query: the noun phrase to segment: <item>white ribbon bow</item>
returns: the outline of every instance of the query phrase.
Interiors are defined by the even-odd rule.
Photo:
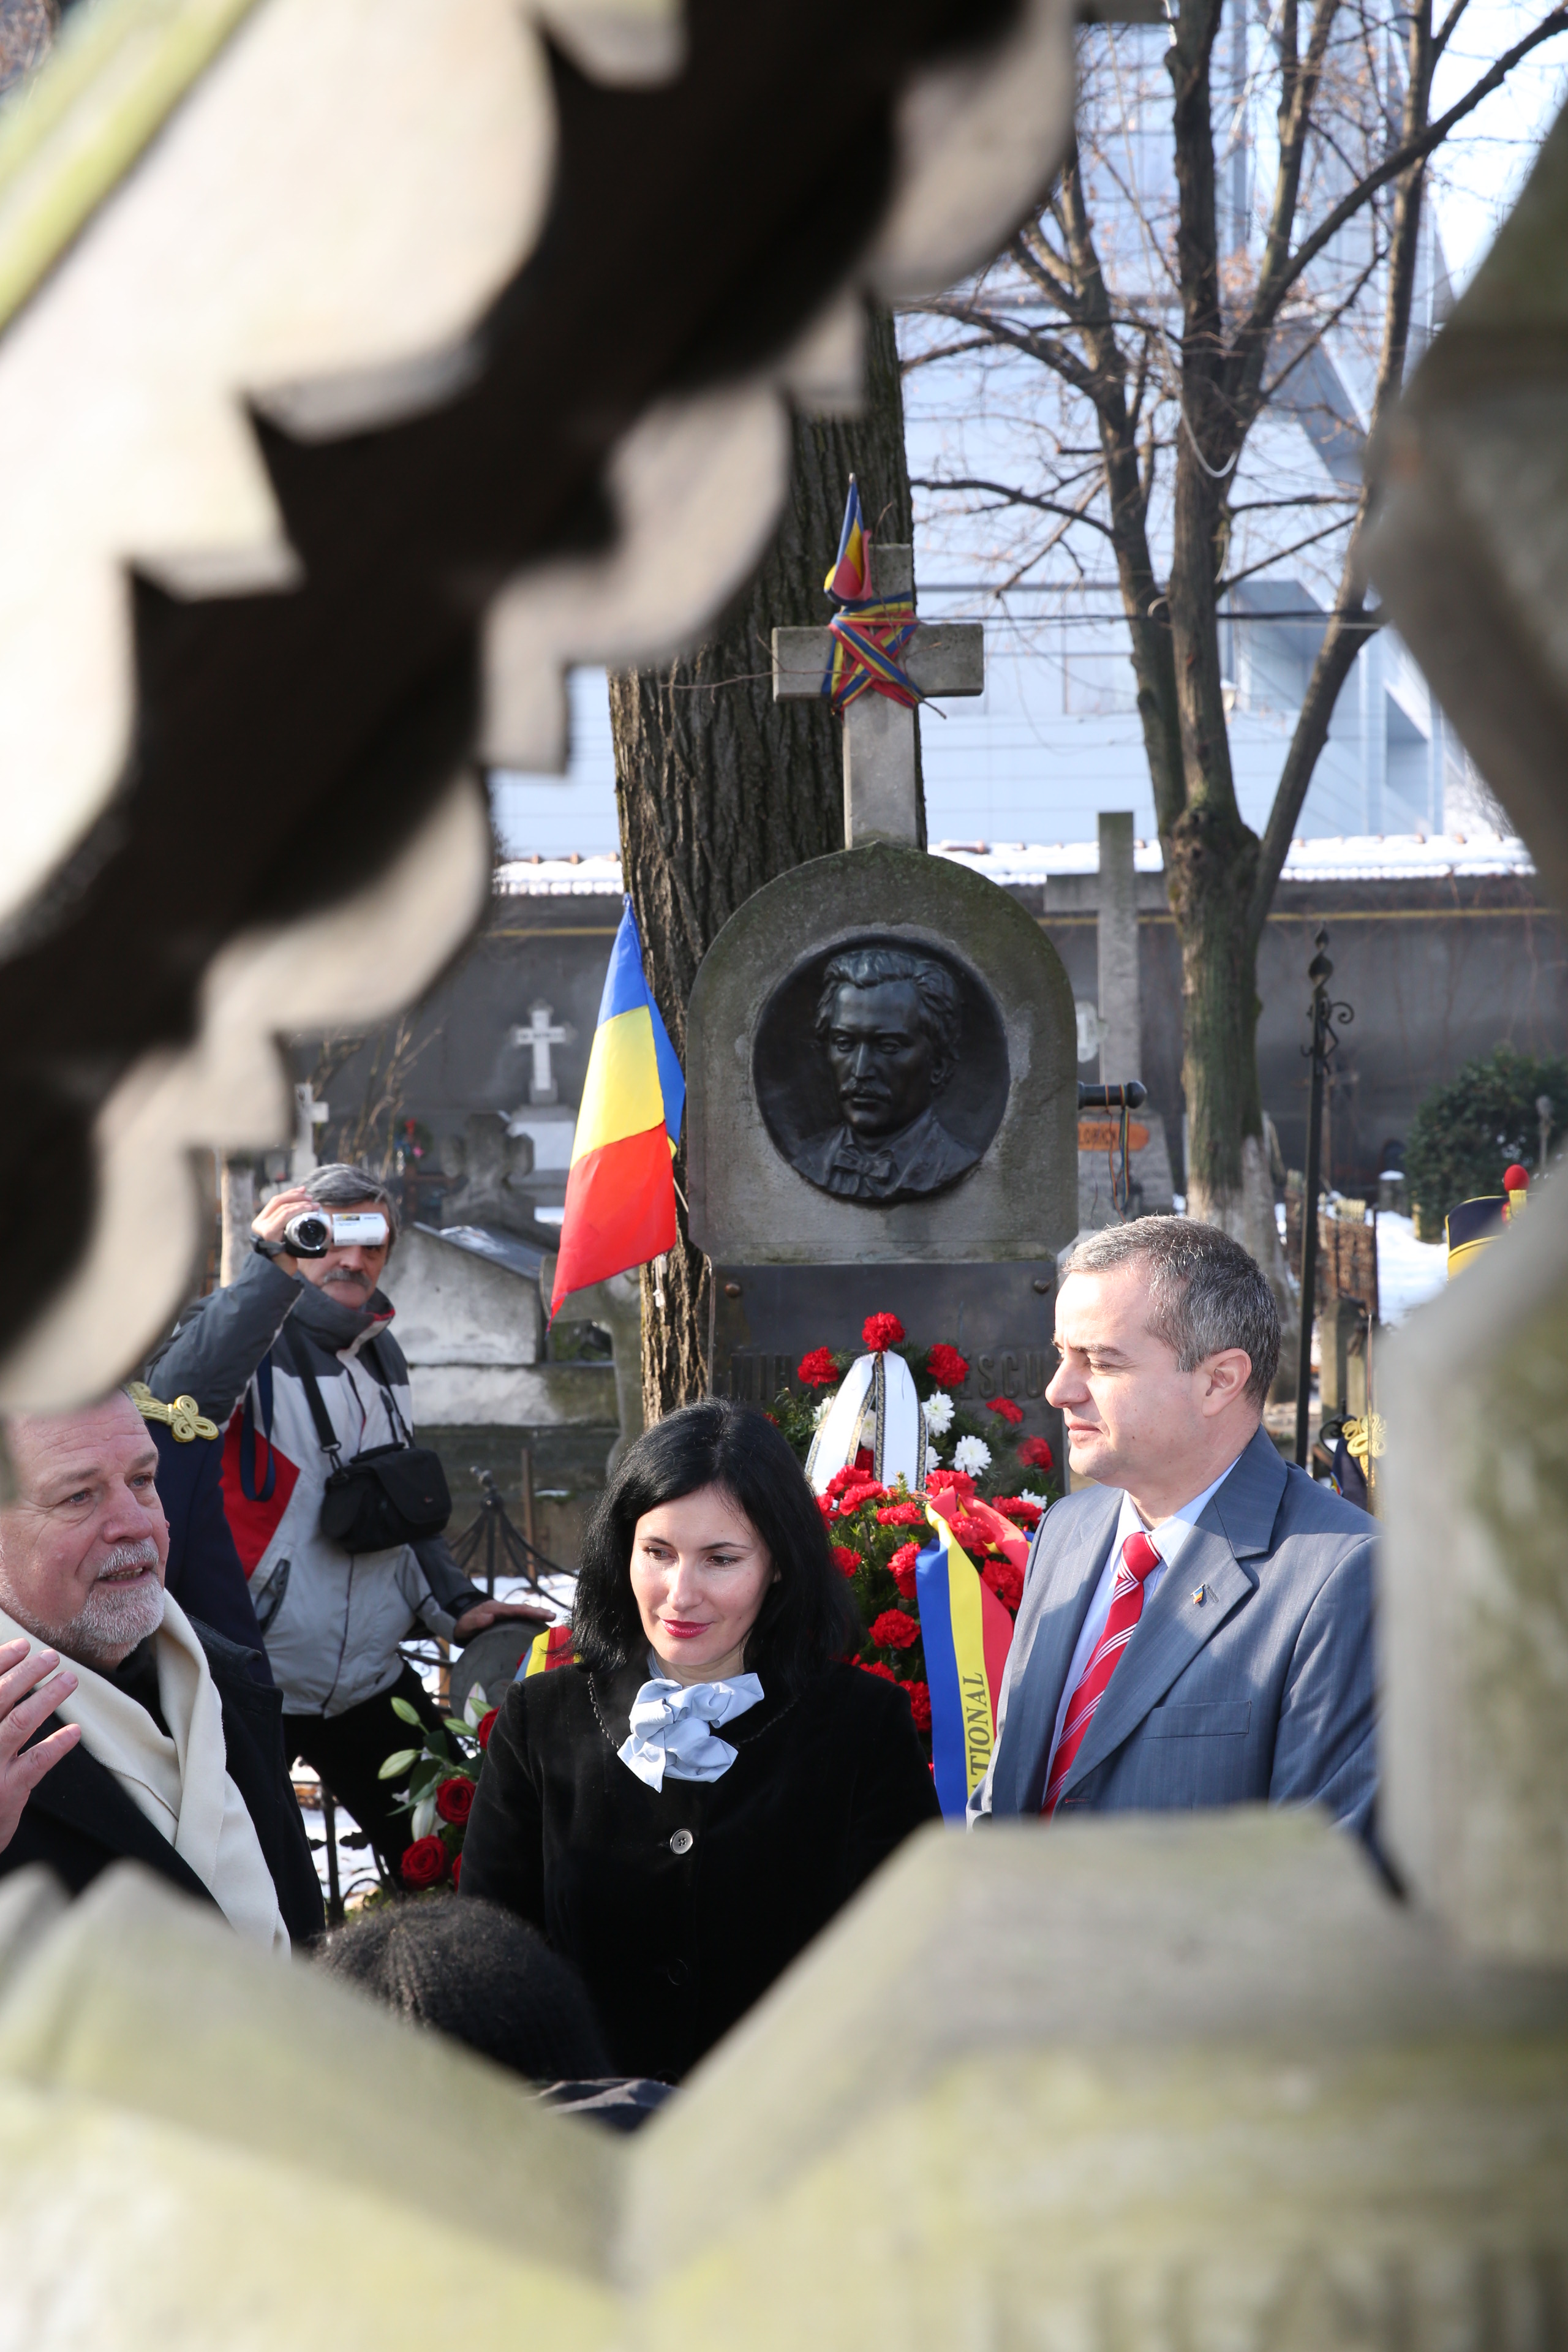
[[[736,1759],[737,1748],[716,1736],[712,1727],[739,1717],[763,1698],[763,1685],[755,1674],[745,1674],[731,1680],[689,1685],[658,1676],[643,1683],[629,1712],[630,1733],[616,1753],[630,1770],[658,1792],[665,1777],[706,1783],[719,1779]]]

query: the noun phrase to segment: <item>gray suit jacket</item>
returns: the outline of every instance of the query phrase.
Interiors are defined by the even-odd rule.
[[[1074,1760],[1057,1811],[1183,1810],[1249,1801],[1324,1805],[1342,1825],[1367,1832],[1375,1788],[1373,1570],[1376,1524],[1367,1514],[1286,1463],[1260,1428],[1214,1498],[1136,1627]],[[1032,1550],[999,1709],[999,1736],[989,1772],[971,1802],[971,1817],[1038,1814],[1049,1746],[1071,1658],[1116,1531],[1122,1490],[1098,1486],[1064,1497],[1042,1519]]]

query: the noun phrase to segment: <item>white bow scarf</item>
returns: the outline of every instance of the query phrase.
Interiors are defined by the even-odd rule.
[[[629,1711],[630,1734],[616,1753],[631,1771],[658,1792],[666,1778],[699,1782],[718,1780],[736,1759],[738,1749],[715,1735],[714,1727],[734,1719],[763,1699],[763,1686],[756,1674],[747,1674],[730,1680],[688,1685],[658,1676],[643,1683]]]
[[[175,1601],[165,1595],[163,1619],[154,1640],[160,1705],[172,1737],[165,1736],[147,1709],[105,1677],[72,1660],[79,1687],[53,1710],[61,1719],[80,1725],[83,1748],[117,1779],[129,1797],[206,1886],[236,1931],[248,1941],[287,1956],[290,1943],[251,1817],[227,1770],[221,1705],[201,1643]],[[31,1654],[47,1646],[0,1609],[0,1639],[26,1638]]]

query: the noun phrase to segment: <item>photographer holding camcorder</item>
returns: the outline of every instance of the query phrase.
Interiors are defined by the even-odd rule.
[[[378,1768],[408,1737],[390,1702],[404,1696],[433,1725],[441,1718],[398,1646],[416,1627],[461,1643],[500,1618],[546,1620],[542,1612],[488,1599],[461,1575],[443,1534],[451,1506],[438,1457],[415,1444],[407,1365],[389,1329],[395,1309],[377,1286],[398,1229],[389,1190],[363,1169],[337,1163],[270,1200],[254,1222],[255,1250],[238,1281],[194,1303],[148,1371],[149,1387],[165,1402],[185,1393],[225,1429],[224,1503],[284,1707],[283,1728],[289,1759],[303,1758],[369,1835],[394,1881],[411,1832]]]

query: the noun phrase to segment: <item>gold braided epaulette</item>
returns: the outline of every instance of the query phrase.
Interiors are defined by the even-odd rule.
[[[179,1396],[172,1404],[165,1403],[156,1397],[145,1382],[135,1381],[129,1384],[129,1395],[144,1419],[159,1421],[168,1425],[175,1441],[184,1444],[198,1438],[215,1441],[220,1434],[218,1424],[200,1413],[196,1399],[187,1394]]]

